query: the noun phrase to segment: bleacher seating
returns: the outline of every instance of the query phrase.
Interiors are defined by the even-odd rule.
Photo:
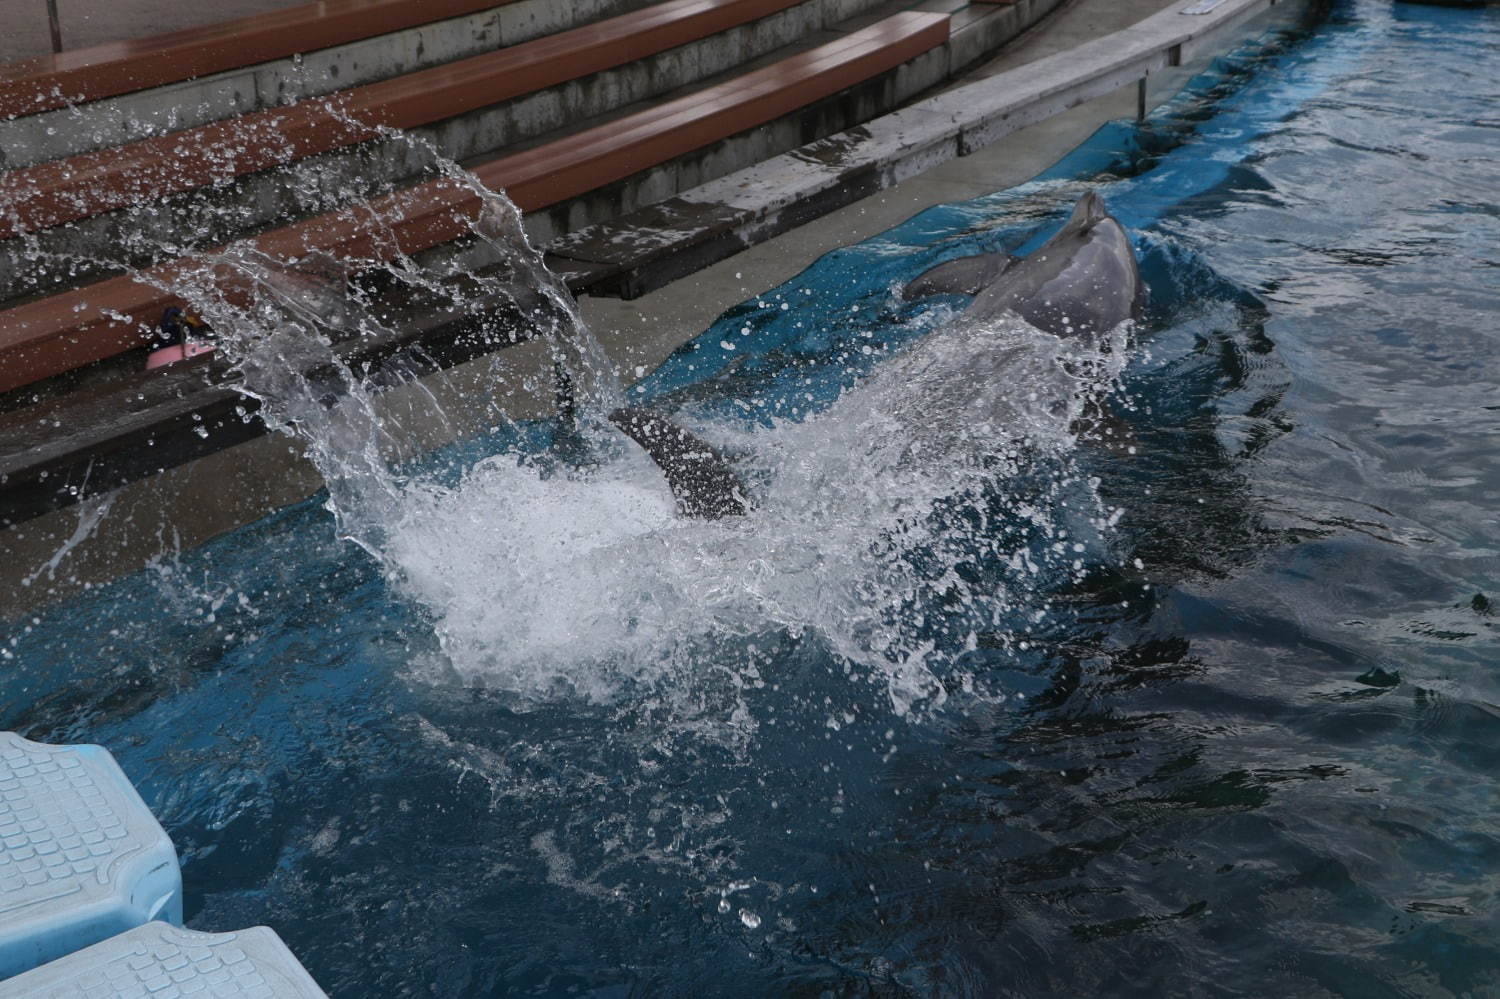
[[[118,95],[325,48],[504,5],[515,0],[322,0],[285,9],[142,39],[134,39],[0,64],[0,120]]]
[[[530,212],[594,190],[772,120],[891,69],[948,40],[948,15],[907,11],[713,87],[470,168],[486,187],[505,191],[522,211]],[[6,391],[136,347],[174,296],[161,288],[183,264],[169,263],[153,269],[147,281],[125,274],[0,312],[0,391]],[[439,178],[261,234],[247,242],[274,258],[291,259],[322,250],[344,259],[374,261],[421,251],[467,234],[482,205],[480,192],[458,180]]]
[[[0,238],[6,238],[237,177],[377,138],[382,127],[412,128],[531,93],[670,49],[790,7],[801,0],[671,0],[640,10],[459,61],[316,98],[0,174]]]

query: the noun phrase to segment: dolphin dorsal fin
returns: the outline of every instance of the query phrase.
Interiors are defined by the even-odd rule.
[[[1077,202],[1066,228],[1075,228],[1081,231],[1087,231],[1100,222],[1110,217],[1103,198],[1097,192],[1089,191]]]

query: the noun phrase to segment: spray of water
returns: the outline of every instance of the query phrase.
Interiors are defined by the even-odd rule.
[[[400,428],[383,417],[380,396],[386,388],[415,381],[399,357],[374,369],[348,361],[365,342],[395,340],[399,333],[384,316],[383,299],[361,288],[394,283],[451,313],[493,317],[493,324],[482,333],[508,343],[537,339],[544,342],[555,365],[565,370],[575,393],[582,433],[603,434],[604,415],[623,395],[598,342],[585,330],[568,291],[542,266],[539,255],[526,241],[516,209],[502,196],[476,187],[484,206],[473,226],[473,241],[484,249],[489,266],[476,272],[454,264],[430,267],[403,255],[391,260],[349,260],[315,252],[292,263],[275,259],[244,243],[194,257],[191,264],[150,280],[192,304],[217,332],[216,347],[232,363],[235,389],[258,402],[260,416],[269,428],[297,438],[325,481],[341,535],[385,562],[389,528],[402,521],[409,479],[392,468],[388,456],[401,451]],[[430,410],[442,420],[441,407],[429,396]],[[379,228],[383,221],[372,217],[366,224]]]
[[[1027,601],[1027,589],[1080,568],[1083,545],[1107,518],[1071,462],[1072,427],[1099,386],[1117,373],[1122,350],[1070,352],[1055,338],[1016,322],[947,324],[846,392],[831,408],[807,420],[754,429],[715,422],[695,426],[733,457],[752,485],[755,505],[748,517],[696,522],[678,517],[660,473],[634,448],[618,448],[590,468],[548,478],[536,464],[503,454],[475,465],[455,488],[415,488],[387,550],[411,593],[432,609],[448,659],[465,678],[537,698],[559,692],[608,698],[626,684],[675,679],[727,642],[743,645],[768,632],[815,633],[865,678],[885,684],[896,712],[942,702],[944,665]]]
[[[896,712],[941,703],[954,657],[1027,603],[1027,591],[1054,573],[1076,571],[1086,535],[1105,518],[1072,464],[1073,428],[1087,400],[1118,375],[1123,345],[1070,346],[1020,323],[948,322],[847,391],[828,410],[803,420],[754,429],[698,418],[694,427],[733,455],[756,496],[751,515],[714,522],[681,519],[658,469],[603,418],[623,397],[616,373],[567,292],[528,243],[515,207],[417,140],[391,133],[430,160],[430,171],[471,189],[482,203],[467,253],[439,261],[341,259],[315,254],[293,262],[273,259],[243,244],[198,255],[157,282],[207,317],[245,395],[255,399],[269,428],[298,438],[325,480],[339,532],[380,561],[395,588],[430,611],[451,673],[532,701],[560,696],[606,700],[633,686],[688,680],[709,651],[771,633],[815,633],[861,678],[885,685]],[[570,461],[542,460],[517,445],[476,463],[454,484],[391,467],[399,429],[381,416],[380,391],[403,377],[399,363],[374,371],[347,362],[353,344],[394,336],[377,297],[365,292],[372,272],[460,312],[507,316],[493,335],[513,341],[540,339],[577,394],[578,442]],[[313,167],[298,182],[308,205],[328,198]],[[135,256],[183,253],[187,245],[126,246]],[[376,244],[396,245],[381,218],[369,217]],[[506,393],[497,362],[489,362],[496,400]]]

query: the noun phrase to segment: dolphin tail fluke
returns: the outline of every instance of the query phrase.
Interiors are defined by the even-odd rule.
[[[553,358],[553,388],[554,400],[558,421],[565,426],[576,427],[577,421],[577,408],[576,389],[572,375],[561,358]]]
[[[608,414],[608,419],[644,449],[663,472],[682,516],[700,519],[715,519],[746,514],[747,508],[743,484],[718,452],[704,441],[659,415],[635,408],[620,408]]]

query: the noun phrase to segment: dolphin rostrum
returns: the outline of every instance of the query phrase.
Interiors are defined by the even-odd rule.
[[[740,479],[712,446],[661,416],[641,409],[626,407],[608,413],[608,419],[644,449],[663,472],[676,501],[679,513],[689,518],[710,519],[743,515],[747,510],[746,494]]]
[[[1143,311],[1145,293],[1128,235],[1118,221],[1109,214],[1101,197],[1092,191],[1079,200],[1068,222],[1042,246],[1027,257],[1007,263],[977,294],[964,315],[983,321],[1011,312],[1039,329],[1060,337],[1097,336],[1108,332],[1127,319],[1138,319]],[[907,297],[914,297],[912,289],[937,285],[932,293],[961,290],[951,281],[941,280],[944,268],[962,274],[957,265],[998,255],[952,260],[918,277],[908,287]],[[971,263],[971,270],[993,265]]]

